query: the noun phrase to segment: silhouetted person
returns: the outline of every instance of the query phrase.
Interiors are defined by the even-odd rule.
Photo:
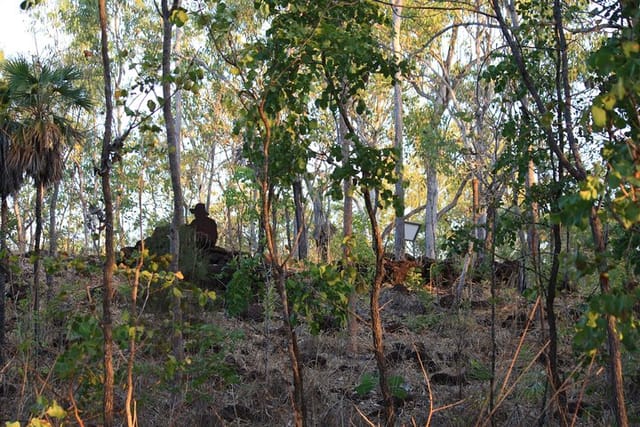
[[[197,241],[204,247],[209,248],[215,247],[218,237],[217,224],[209,215],[203,203],[199,203],[189,211],[194,214],[195,218],[189,225],[195,228]]]

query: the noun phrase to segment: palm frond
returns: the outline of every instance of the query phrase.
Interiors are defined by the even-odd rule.
[[[81,139],[82,134],[68,116],[71,110],[92,108],[92,103],[85,89],[77,85],[82,76],[76,68],[71,66],[54,67],[49,64],[33,63],[21,57],[4,63],[4,73],[6,77],[8,98],[7,115],[20,126],[12,132],[13,141],[7,152],[6,163],[11,170],[19,171],[33,178],[36,184],[41,183],[47,185],[61,179],[63,170],[63,148],[68,141]]]

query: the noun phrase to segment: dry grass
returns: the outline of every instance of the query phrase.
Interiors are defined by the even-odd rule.
[[[398,425],[469,426],[490,424],[490,412],[498,426],[527,426],[536,424],[551,391],[546,390],[546,370],[538,358],[547,341],[537,309],[511,289],[501,289],[496,314],[496,350],[495,405],[492,413],[488,401],[491,358],[491,315],[487,289],[477,284],[466,295],[466,303],[459,309],[438,306],[439,297],[428,291],[421,295],[386,288],[382,300],[388,363],[391,374],[400,378],[406,395],[398,397]],[[290,384],[291,380],[285,337],[277,312],[259,322],[230,318],[219,306],[203,310],[192,304],[186,314],[192,324],[212,325],[224,332],[238,332],[234,337],[209,343],[194,333],[185,335],[195,372],[188,373],[182,401],[172,405],[171,384],[163,375],[168,352],[168,313],[145,311],[140,321],[155,333],[139,343],[135,381],[139,426],[285,426],[291,424]],[[26,421],[38,396],[55,399],[72,413],[74,406],[86,426],[100,424],[99,361],[90,370],[98,383],[87,386],[90,376],[60,380],[51,369],[69,344],[66,335],[71,317],[83,314],[99,316],[100,271],[80,271],[67,267],[56,276],[56,302],[49,307],[64,308],[65,316],[43,315],[44,349],[38,355],[26,344],[29,333],[25,300],[9,300],[7,307],[8,363],[0,369],[0,421]],[[368,327],[367,300],[363,296],[357,309],[360,320],[356,353],[347,352],[348,337],[344,331],[327,331],[312,337],[303,326],[298,328],[309,424],[316,426],[357,426],[380,425],[382,408],[377,387],[358,392],[356,387],[377,371]],[[575,321],[575,306],[580,300],[567,296],[559,299],[560,357],[569,402],[580,402],[584,410],[572,425],[606,425],[610,423],[607,407],[606,376],[601,363],[579,358],[571,349],[571,329]],[[22,273],[13,284],[29,288],[30,264],[24,260]],[[117,369],[125,370],[127,349],[120,347],[116,353]],[[546,425],[559,425],[553,405],[547,405]],[[117,389],[117,405],[122,417],[126,390],[122,386]],[[119,296],[114,318],[121,318],[126,306],[124,295]],[[234,381],[215,371],[222,364],[236,375]],[[638,414],[638,403],[632,400],[629,412]],[[74,424],[72,416],[65,425]]]

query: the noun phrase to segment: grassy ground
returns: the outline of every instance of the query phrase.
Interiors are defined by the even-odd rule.
[[[461,307],[450,307],[450,289],[421,286],[410,291],[401,286],[384,288],[382,302],[387,358],[397,405],[398,425],[470,426],[490,425],[509,426],[536,426],[544,413],[543,425],[561,425],[547,382],[545,359],[541,354],[547,341],[544,314],[535,300],[526,300],[511,288],[500,288],[493,318],[488,286],[481,282],[467,285]],[[227,315],[219,300],[201,307],[192,301],[185,306],[185,347],[188,357],[183,373],[184,384],[181,388],[173,381],[169,339],[171,320],[167,311],[148,302],[141,316],[134,379],[137,420],[140,426],[285,426],[291,423],[290,383],[291,379],[285,336],[276,304],[259,303],[254,314],[240,318]],[[16,271],[7,305],[7,363],[0,368],[0,421],[28,421],[29,417],[43,415],[54,399],[68,413],[63,425],[99,425],[101,417],[101,334],[99,324],[101,271],[97,260],[68,260],[56,271],[52,297],[40,314],[41,338],[39,347],[32,340],[28,293],[31,265],[23,259],[21,271]],[[349,337],[344,329],[329,328],[314,337],[303,324],[298,329],[304,369],[304,388],[310,426],[357,426],[380,425],[382,409],[369,326],[368,299],[362,294],[357,305],[358,326],[357,351],[348,351]],[[581,312],[582,297],[562,294],[557,305],[560,329],[560,364],[570,408],[580,407],[577,415],[569,414],[568,424],[590,426],[611,425],[605,365],[600,355],[593,361],[574,352],[571,346],[574,326]],[[116,329],[116,407],[119,420],[124,420],[126,366],[128,356],[126,319],[128,278],[116,277],[121,292],[116,298],[115,318],[123,326]],[[637,394],[640,375],[632,357],[626,354],[627,392],[630,416],[637,417],[640,411]],[[492,399],[491,394],[492,363],[496,363]]]

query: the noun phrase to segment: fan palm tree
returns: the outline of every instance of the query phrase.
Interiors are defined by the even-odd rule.
[[[32,178],[37,192],[35,208],[36,228],[34,247],[35,256],[33,294],[33,308],[36,319],[39,307],[38,289],[39,285],[39,263],[40,241],[42,234],[42,206],[45,189],[62,178],[63,168],[63,151],[65,143],[81,137],[81,133],[69,115],[78,110],[88,110],[93,105],[85,90],[77,84],[81,77],[80,73],[75,67],[69,66],[56,67],[36,61],[32,62],[20,57],[6,62],[2,68],[7,85],[7,106],[4,121],[11,124],[10,140],[6,161],[6,168],[15,176]],[[38,326],[36,320],[34,329],[36,341],[38,337]]]

